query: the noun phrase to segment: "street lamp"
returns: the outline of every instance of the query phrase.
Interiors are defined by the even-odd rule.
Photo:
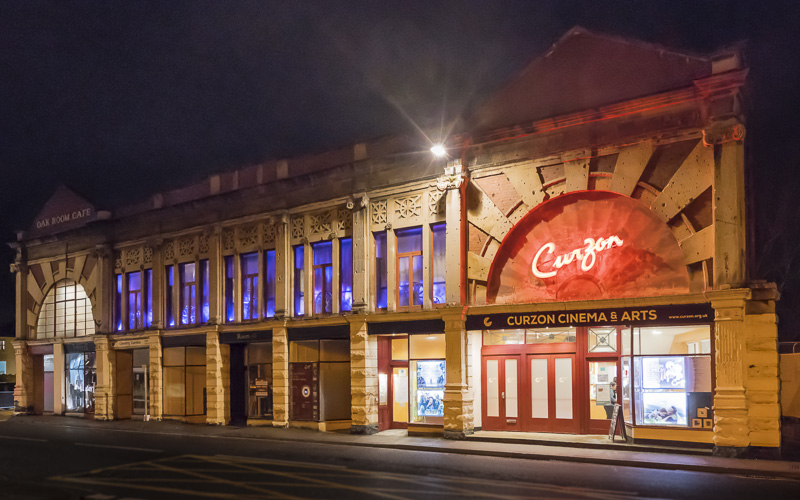
[[[434,144],[430,149],[431,153],[435,156],[438,157],[442,157],[446,155],[447,154],[446,150],[443,145],[439,144]]]

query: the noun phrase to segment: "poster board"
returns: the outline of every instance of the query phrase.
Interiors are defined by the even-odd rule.
[[[611,419],[610,426],[608,437],[614,442],[614,437],[615,439],[617,425],[619,424],[622,438],[627,441],[626,431],[623,419],[622,408],[620,404],[615,404]]]

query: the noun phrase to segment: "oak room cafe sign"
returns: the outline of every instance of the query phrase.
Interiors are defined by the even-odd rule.
[[[616,308],[588,310],[489,314],[468,316],[466,323],[466,330],[493,330],[548,327],[628,325],[672,325],[710,323],[714,317],[714,312],[709,304],[686,304],[680,305]]]
[[[65,186],[60,186],[35,218],[29,230],[30,234],[34,237],[52,234],[80,227],[97,219],[97,211],[94,205]]]

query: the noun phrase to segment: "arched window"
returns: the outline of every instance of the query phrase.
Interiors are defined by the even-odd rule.
[[[69,337],[77,337],[94,334],[95,328],[90,301],[81,285],[70,279],[65,279],[56,283],[46,296],[38,319],[37,332],[37,338]]]

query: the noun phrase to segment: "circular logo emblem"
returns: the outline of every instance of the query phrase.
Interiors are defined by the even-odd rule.
[[[311,393],[311,389],[310,386],[306,385],[302,387],[301,392],[302,396],[306,398],[308,398],[309,397]]]

